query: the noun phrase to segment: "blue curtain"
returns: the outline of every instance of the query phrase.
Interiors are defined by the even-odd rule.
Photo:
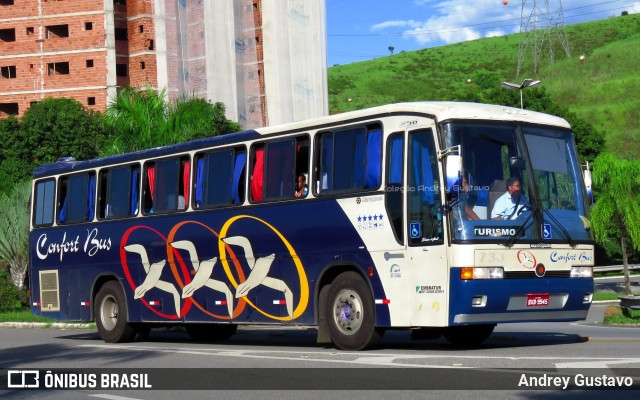
[[[382,153],[381,138],[382,130],[375,130],[368,133],[367,153],[366,166],[366,175],[365,188],[379,188],[381,181],[381,163]]]
[[[87,204],[88,211],[87,216],[87,220],[91,221],[94,219],[95,189],[95,182],[96,180],[95,175],[91,175],[89,179],[88,198],[88,206]]]
[[[321,174],[321,182],[320,182],[322,190],[333,190],[333,133],[328,133],[322,136],[321,145],[322,146],[323,158]]]
[[[413,166],[415,178],[414,181],[418,186],[415,190],[419,192],[421,196],[422,202],[431,205],[435,205],[435,192],[434,181],[430,158],[429,149],[421,143],[418,136],[414,136],[413,141]]]
[[[139,195],[138,188],[138,170],[133,168],[131,178],[131,188],[130,206],[129,215],[132,216],[137,214],[138,210],[138,199]]]
[[[66,222],[67,212],[67,205],[68,201],[66,195],[64,200],[62,208],[60,209],[59,218],[60,222],[62,223]]]
[[[398,136],[391,139],[390,147],[391,146],[389,163],[390,163],[389,181],[389,185],[402,185],[403,167],[403,136]]]
[[[239,191],[240,179],[245,166],[246,158],[246,153],[237,153],[236,157],[233,176],[232,190],[233,202],[235,204],[239,204],[243,201],[241,200]]]
[[[365,167],[366,169],[365,160],[365,133],[361,131],[355,133],[355,149],[353,175],[353,184],[350,188],[363,188],[365,184]]]
[[[196,177],[195,199],[196,207],[198,208],[202,207],[203,201],[203,187],[204,165],[204,158],[200,158],[197,162]]]

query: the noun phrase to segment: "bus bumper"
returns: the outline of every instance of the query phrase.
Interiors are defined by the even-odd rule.
[[[592,278],[539,278],[515,279],[461,280],[459,268],[452,268],[450,278],[450,292],[449,325],[482,324],[493,324],[513,322],[531,322],[576,321],[586,319],[594,290]]]

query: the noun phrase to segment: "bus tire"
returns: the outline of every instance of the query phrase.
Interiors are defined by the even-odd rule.
[[[116,343],[129,342],[133,340],[136,334],[135,328],[127,322],[128,316],[125,296],[119,284],[115,281],[109,281],[102,286],[97,295],[94,304],[94,314],[96,317],[96,325],[101,338],[108,343]]]
[[[204,342],[218,342],[227,340],[235,334],[237,330],[237,324],[186,324],[185,328],[190,337],[194,340]]]
[[[490,337],[495,327],[493,324],[485,324],[481,325],[476,325],[454,326],[445,328],[442,335],[452,344],[457,347],[473,347],[479,345]]]
[[[339,274],[329,287],[326,302],[326,317],[331,339],[335,346],[343,350],[361,350],[375,345],[380,341],[383,331],[375,328],[374,303],[367,285],[360,275],[352,271]]]

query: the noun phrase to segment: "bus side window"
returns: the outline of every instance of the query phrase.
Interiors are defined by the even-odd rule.
[[[437,157],[433,135],[431,128],[410,132],[409,141],[409,189],[408,193],[409,201],[409,245],[432,244],[438,244],[443,239],[441,209],[442,204],[440,196]]]
[[[403,195],[404,189],[403,182],[404,140],[404,136],[401,131],[390,136],[387,143],[387,154],[386,187],[386,206],[393,231],[399,244],[404,244],[403,213]]]
[[[124,166],[103,170],[100,173],[98,195],[98,218],[120,218],[137,215],[138,210],[139,192],[139,166]]]
[[[251,200],[257,202],[271,200],[281,200],[295,198],[296,180],[296,174],[308,174],[309,141],[307,135],[295,138],[289,138],[255,145],[252,149],[252,166],[250,183],[251,195]]]
[[[308,193],[310,181],[309,178],[309,139],[305,137],[296,139],[295,174],[295,184],[294,191],[302,194],[295,197],[304,198]],[[300,176],[304,177],[304,181],[306,182],[306,187],[299,187],[298,180]]]
[[[382,146],[382,131],[379,123],[365,126],[352,127],[335,131],[325,132],[320,135],[318,140],[319,150],[318,154],[319,166],[316,184],[318,192],[355,192],[370,189],[379,189],[381,182]]]
[[[58,220],[60,224],[75,223],[90,221],[94,220],[95,190],[95,173],[82,173],[74,175],[62,177],[60,180],[60,192],[58,200]]]
[[[235,149],[230,149],[215,150],[202,154],[196,155],[196,167],[194,183],[195,191],[195,208],[207,208],[218,207],[233,204],[242,204],[244,201],[244,174],[246,159],[246,153],[244,148],[240,147]]]
[[[34,214],[33,224],[37,226],[45,226],[53,224],[53,220],[55,201],[55,181],[51,179],[50,180],[40,181],[36,183],[34,193],[34,207],[33,216]]]
[[[143,211],[148,214],[161,213],[165,213],[178,210],[186,210],[190,184],[189,179],[191,174],[189,156],[171,158],[158,160],[145,164],[145,177],[143,181]]]

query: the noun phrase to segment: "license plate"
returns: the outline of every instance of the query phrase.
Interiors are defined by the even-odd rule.
[[[534,307],[541,307],[548,306],[549,304],[549,294],[528,294],[527,297],[527,306]]]

